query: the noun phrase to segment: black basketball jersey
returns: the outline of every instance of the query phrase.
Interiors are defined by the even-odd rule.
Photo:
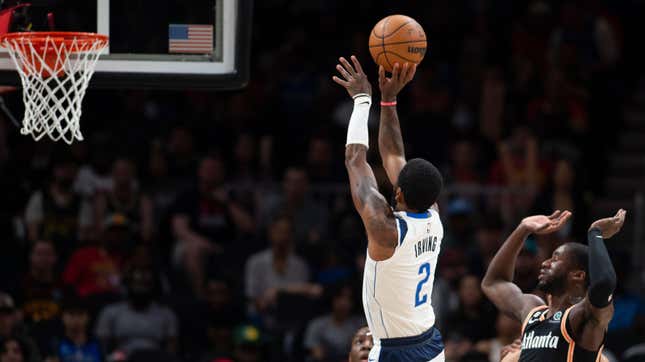
[[[547,319],[548,309],[546,305],[535,308],[531,311],[524,322],[522,336],[522,341],[521,352],[519,362],[541,362],[546,361],[561,362],[594,362],[599,361],[602,347],[597,351],[589,351],[578,346],[571,337],[568,316],[570,311],[573,306],[563,311],[558,311],[552,316]]]

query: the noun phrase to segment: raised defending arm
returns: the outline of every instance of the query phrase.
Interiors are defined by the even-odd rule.
[[[615,271],[603,240],[613,237],[623,227],[626,211],[621,208],[614,216],[598,220],[591,225],[588,234],[589,258],[589,287],[586,298],[572,308],[569,317],[573,333],[573,338],[581,347],[591,350],[597,350],[604,340],[608,325],[612,318],[614,310],[612,296],[617,283]]]
[[[570,217],[571,213],[567,211],[563,212],[557,211],[549,216],[538,215],[525,218],[507,239],[491,261],[482,283],[482,288],[487,297],[503,312],[513,317],[519,321],[523,321],[532,308],[545,304],[543,300],[537,296],[530,294],[524,294],[518,286],[512,282],[517,257],[521,250],[525,240],[530,234],[548,234],[556,231],[562,227]]]

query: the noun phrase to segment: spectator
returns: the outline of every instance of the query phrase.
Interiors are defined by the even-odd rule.
[[[354,270],[348,264],[350,258],[346,251],[331,243],[327,243],[315,252],[307,256],[311,267],[317,269],[314,280],[319,283],[324,287],[331,286],[347,280],[355,276],[353,274]]]
[[[267,225],[280,214],[285,214],[293,219],[294,240],[297,246],[305,245],[318,242],[324,238],[324,234],[327,228],[328,216],[327,210],[314,200],[309,193],[309,186],[307,173],[302,169],[294,167],[290,167],[285,172],[282,185],[282,193],[277,195],[272,195],[262,200],[263,202],[261,210],[261,224]]]
[[[587,211],[589,207],[585,201],[580,186],[576,181],[576,173],[573,164],[564,158],[556,162],[551,182],[543,193],[536,198],[536,202],[533,208],[535,214],[547,214],[552,210],[570,210],[573,214],[570,222],[563,228],[557,232],[560,241],[570,239],[575,236],[580,235],[584,235],[587,227],[588,212]]]
[[[499,143],[498,148],[499,159],[492,164],[489,175],[489,182],[495,185],[511,188],[511,192],[503,193],[500,202],[505,206],[501,209],[505,212],[505,220],[512,220],[518,214],[525,214],[533,203],[535,197],[544,184],[546,166],[539,160],[539,146],[535,137],[525,128],[519,127],[514,130],[508,139]]]
[[[455,290],[458,289],[458,285],[460,280],[468,274],[466,258],[462,250],[455,248],[442,248],[442,254],[437,267],[439,276]]]
[[[0,361],[4,360],[12,362],[14,361],[37,362],[41,361],[39,351],[36,344],[28,335],[24,326],[20,322],[20,313],[17,311],[12,297],[6,293],[0,292],[0,339],[4,340],[0,342],[0,346],[3,350],[0,353]]]
[[[369,353],[373,346],[373,339],[368,327],[366,326],[361,328],[356,332],[351,341],[351,347],[349,355],[349,362],[361,362],[368,361]]]
[[[147,171],[145,179],[148,180],[148,184],[145,185],[147,190],[151,195],[155,209],[154,215],[159,216],[171,206],[172,202],[176,196],[177,185],[173,183],[169,176],[168,163],[160,140],[156,139],[151,142],[150,149],[147,160]]]
[[[105,304],[118,298],[120,294],[120,281],[121,269],[127,254],[127,246],[129,234],[129,220],[124,216],[119,214],[109,215],[104,222],[104,231],[99,244],[87,246],[76,251],[70,259],[63,274],[63,280],[66,285],[72,287],[75,293],[82,298],[89,298],[93,299],[91,311],[96,311]]]
[[[433,287],[431,300],[435,316],[435,326],[441,331],[445,330],[444,326],[446,325],[449,314],[457,308],[458,302],[458,295],[452,288],[449,282],[440,275],[436,275],[435,278]]]
[[[252,302],[252,309],[262,314],[268,328],[275,327],[274,316],[271,311],[275,309],[279,293],[319,297],[322,291],[320,286],[309,283],[309,271],[305,261],[293,253],[292,242],[293,232],[292,221],[283,215],[277,219],[270,225],[268,235],[271,245],[269,249],[252,255],[246,263],[245,284],[246,297]]]
[[[563,150],[571,149],[570,142],[575,140],[574,135],[583,135],[588,127],[589,117],[586,104],[588,95],[581,89],[576,89],[576,85],[572,82],[564,71],[556,66],[551,66],[545,74],[544,89],[543,97],[533,99],[527,106],[527,119],[533,127],[540,132],[540,136],[546,138],[546,144]]]
[[[182,184],[184,180],[191,178],[198,162],[197,156],[195,150],[194,138],[192,132],[187,128],[179,125],[171,130],[167,140],[167,158],[169,173],[170,177],[174,178],[178,184]]]
[[[479,352],[488,355],[488,362],[499,362],[501,359],[501,349],[505,346],[513,343],[516,339],[520,337],[521,329],[521,324],[503,313],[498,313],[495,326],[497,334],[495,337],[489,340],[483,340],[475,345],[475,349]]]
[[[188,275],[195,294],[199,296],[203,295],[204,276],[205,268],[208,256],[214,253],[223,253],[236,237],[237,231],[250,232],[254,228],[252,216],[238,204],[230,199],[224,188],[224,165],[221,159],[213,157],[207,157],[201,161],[198,172],[198,186],[178,198],[172,218],[172,228],[177,241],[174,254],[175,262],[183,266]]]
[[[443,172],[444,178],[447,182],[454,183],[458,185],[462,185],[466,184],[471,185],[481,183],[481,176],[477,167],[477,161],[475,152],[475,148],[472,142],[465,140],[461,140],[452,145],[451,161],[449,167]]]
[[[270,154],[261,156],[261,152],[266,150],[258,150],[259,147],[264,147],[252,133],[243,132],[238,136],[234,146],[233,152],[232,165],[233,171],[231,179],[231,189],[227,196],[227,200],[234,200],[236,205],[245,210],[250,215],[255,213],[255,206],[258,190],[258,185],[261,179],[262,173],[260,169],[260,157],[271,157]],[[256,230],[250,229],[243,232],[247,233]],[[248,252],[244,257],[249,256]]]
[[[525,59],[530,62],[541,71],[546,67],[546,57],[548,50],[549,35],[552,31],[553,19],[553,13],[550,6],[547,2],[541,1],[534,1],[528,6],[522,19],[515,24],[512,34],[513,58]]]
[[[33,243],[29,259],[29,269],[21,281],[17,294],[17,299],[22,307],[23,318],[41,349],[48,343],[49,339],[58,329],[58,319],[60,315],[60,309],[64,291],[63,283],[56,267],[57,258],[53,243],[49,241],[40,240]]]
[[[472,202],[464,198],[455,198],[449,202],[446,211],[448,217],[447,224],[447,231],[442,244],[448,246],[462,249],[472,244],[474,232],[474,217],[475,211]]]
[[[333,157],[333,149],[330,140],[322,136],[315,137],[312,137],[309,142],[307,156],[307,173],[313,183],[330,182],[339,182],[344,180],[339,179],[339,175],[343,175],[335,167],[336,164]]]
[[[482,276],[487,269],[489,264],[502,242],[503,223],[502,222],[497,215],[488,215],[483,217],[483,221],[479,224],[475,233],[476,244],[469,252],[470,256],[469,265],[470,272]]]
[[[346,355],[348,347],[353,335],[358,328],[365,323],[364,319],[353,314],[354,293],[349,285],[337,286],[332,295],[332,306],[331,313],[317,318],[309,322],[305,335],[304,345],[309,352],[310,361],[340,361]]]
[[[30,356],[28,347],[20,338],[14,337],[0,337],[0,362],[15,362],[34,361],[34,359]]]
[[[490,173],[490,180],[493,184],[509,186],[522,186],[532,191],[536,191],[542,183],[543,174],[540,169],[539,158],[539,151],[537,141],[526,128],[516,128],[508,139],[500,143],[498,148],[499,158],[492,166]]]
[[[208,313],[211,316],[226,316],[232,320],[238,322],[242,320],[244,315],[242,307],[234,301],[239,297],[234,291],[232,281],[222,278],[213,277],[209,279],[206,285],[205,299],[207,303]]]
[[[56,356],[59,362],[103,362],[103,358],[102,349],[98,341],[91,336],[88,331],[90,316],[87,306],[79,298],[71,298],[64,303],[62,320],[64,327],[64,333],[62,337],[53,339],[52,346],[54,349],[52,355]]]
[[[470,274],[461,279],[459,285],[459,308],[449,318],[446,328],[445,334],[450,338],[462,338],[474,345],[478,342],[495,337],[493,326],[495,325],[496,313],[494,307],[485,299],[480,286],[480,277]]]
[[[217,318],[210,320],[207,330],[208,344],[208,348],[202,355],[200,362],[228,362],[233,361],[232,358],[234,352],[233,337],[233,330],[234,324],[228,319]]]
[[[256,166],[257,146],[255,138],[250,133],[243,133],[238,136],[234,146],[234,153],[233,157],[235,170],[232,178],[236,185],[248,186],[256,180],[257,164]]]
[[[238,302],[243,298],[242,293],[238,292],[232,279],[219,276],[211,276],[206,283],[204,303],[195,303],[175,308],[180,318],[180,330],[181,342],[184,347],[188,346],[192,350],[198,350],[201,345],[207,351],[199,350],[202,359],[232,355],[232,331],[234,326],[244,321],[245,317],[244,305]]]
[[[173,311],[159,303],[155,294],[159,284],[155,279],[155,273],[150,267],[135,266],[125,275],[125,284],[127,288],[127,300],[106,306],[101,312],[97,322],[96,335],[100,339],[104,349],[109,354],[118,355],[122,354],[129,355],[136,351],[143,350],[163,351],[173,355],[177,349],[177,333],[178,329],[176,316]]]
[[[615,62],[619,54],[619,48],[610,24],[605,19],[593,16],[587,3],[571,1],[564,3],[561,12],[561,20],[560,25],[552,34],[551,45],[552,43],[551,55],[555,63],[561,64],[572,67],[579,67],[579,72],[592,70],[594,66],[608,66]]]
[[[480,126],[482,134],[490,141],[498,141],[501,135],[503,128],[503,115],[505,111],[505,99],[507,91],[507,85],[504,79],[503,75],[498,67],[491,67],[484,72],[481,90],[480,121]]]
[[[262,343],[262,336],[260,330],[253,326],[247,325],[239,325],[234,331],[234,360],[237,362],[261,362],[265,360],[261,349]]]
[[[122,158],[115,161],[112,168],[112,186],[111,190],[96,195],[94,202],[94,218],[97,223],[96,227],[97,231],[102,229],[102,222],[108,215],[116,213],[125,215],[131,223],[131,228],[139,233],[139,238],[147,242],[151,241],[153,234],[153,206],[151,201],[147,195],[141,193],[138,189],[139,185],[135,174],[136,172],[134,163],[127,159]]]
[[[25,211],[25,220],[27,224],[27,237],[32,241],[47,239],[53,241],[62,259],[66,260],[75,247],[77,240],[83,239],[90,224],[91,213],[87,207],[82,201],[80,196],[73,191],[73,184],[76,173],[76,165],[71,158],[61,157],[52,161],[52,180],[46,187],[33,193],[30,198]]]
[[[100,138],[93,138],[91,142],[93,150],[90,162],[80,166],[74,183],[74,190],[86,198],[92,198],[96,192],[104,192],[108,190],[112,187],[112,178],[110,177],[111,155],[110,151],[111,147],[105,142],[105,137]]]

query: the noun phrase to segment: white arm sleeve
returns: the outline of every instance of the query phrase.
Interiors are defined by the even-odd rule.
[[[355,144],[362,144],[369,148],[369,138],[368,125],[369,113],[371,105],[371,96],[364,94],[355,95],[354,102],[354,106],[348,127],[347,138],[346,145]]]

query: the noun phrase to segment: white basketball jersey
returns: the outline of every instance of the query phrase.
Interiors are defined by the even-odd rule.
[[[371,332],[375,340],[379,339],[417,336],[434,326],[435,317],[431,301],[435,272],[443,234],[443,227],[438,212],[432,209],[425,213],[395,212],[398,234],[398,243],[393,255],[389,259],[382,261],[375,261],[367,254],[364,272],[362,297],[365,314]]]

